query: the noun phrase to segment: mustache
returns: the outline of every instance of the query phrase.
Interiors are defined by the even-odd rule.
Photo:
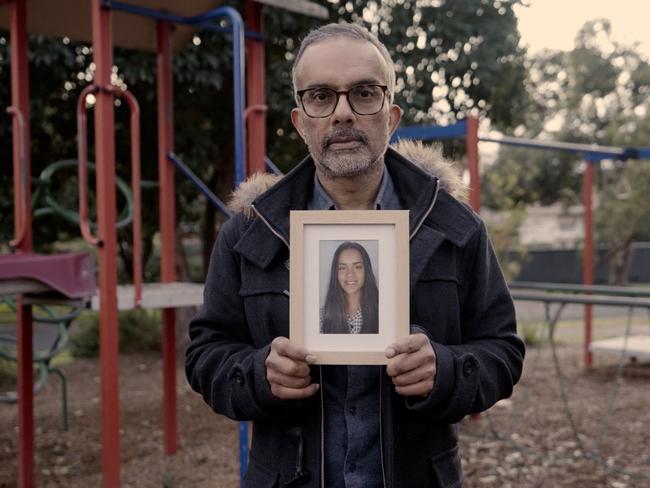
[[[351,127],[341,127],[333,129],[323,140],[322,143],[322,147],[324,150],[336,140],[342,138],[361,141],[362,143],[367,144],[368,138],[366,134],[362,131],[358,129]]]

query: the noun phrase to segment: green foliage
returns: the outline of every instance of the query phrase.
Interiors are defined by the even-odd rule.
[[[530,103],[525,116],[525,126],[518,129],[518,135],[545,139],[623,147],[647,146],[650,138],[650,65],[637,48],[618,44],[612,40],[609,21],[600,19],[588,22],[577,32],[575,48],[568,52],[546,51],[527,61],[528,76],[526,82]],[[580,155],[520,148],[502,148],[497,162],[486,170],[482,177],[482,203],[487,207],[499,209],[536,202],[550,204],[558,201],[567,204],[579,202],[582,189]],[[650,162],[629,160],[623,163],[608,163],[597,171],[596,189],[600,191],[597,206],[596,221],[599,241],[610,246],[608,256],[613,259],[614,281],[623,282],[629,255],[629,247],[635,239],[650,239],[648,226]]]
[[[609,282],[615,284],[626,284],[631,244],[636,240],[650,241],[650,180],[650,161],[629,161],[618,164],[616,168],[609,170],[605,178],[605,184],[601,193],[601,199],[595,214],[595,224],[598,241],[608,244],[609,249],[607,255],[610,262],[610,273]]]
[[[17,374],[17,367],[15,361],[10,361],[0,356],[0,387],[11,387],[15,386],[16,382]]]
[[[329,22],[346,21],[359,23],[378,35],[388,48],[396,64],[397,86],[395,102],[405,110],[403,125],[428,123],[445,124],[453,123],[471,113],[489,116],[494,126],[504,128],[521,123],[527,98],[523,82],[525,78],[524,51],[518,47],[519,35],[513,8],[520,1],[463,0],[428,2],[397,0],[331,0],[326,4],[330,10]],[[288,111],[294,105],[291,81],[291,65],[302,36],[320,23],[305,17],[289,15],[276,9],[267,9],[265,27],[267,33],[269,88],[267,119],[269,123],[269,155],[282,169],[287,170],[305,154],[306,150],[290,123]]]
[[[485,169],[481,176],[481,204],[492,209],[506,209],[515,205],[537,203],[548,205],[560,201],[567,205],[579,201],[581,193],[581,176],[578,170],[578,161],[575,155],[554,151],[545,151],[514,147],[504,147],[500,149],[498,161]]]
[[[524,204],[516,204],[502,209],[497,218],[489,219],[487,223],[489,234],[491,239],[499,262],[506,280],[510,280],[515,279],[518,275],[526,255],[526,249],[519,242],[519,228],[526,216],[526,210]]]
[[[130,311],[120,312],[118,318],[120,351],[125,353],[158,350],[160,346],[160,327],[161,319],[159,311],[145,310],[134,310]],[[95,357],[99,355],[99,313],[89,312],[81,315],[77,320],[70,337],[70,345],[72,353],[75,357]]]
[[[332,0],[326,3],[331,13],[328,23],[343,20],[359,22],[376,32],[391,50],[397,64],[399,85],[395,100],[406,110],[404,123],[452,123],[472,111],[489,116],[495,126],[504,127],[517,123],[524,112],[520,107],[525,99],[523,53],[518,47],[519,36],[512,6],[520,1],[459,0],[443,2]],[[218,32],[202,31],[173,59],[175,151],[220,198],[226,199],[233,185],[233,97],[230,37]],[[92,52],[87,44],[30,35],[31,134],[32,176],[37,176],[50,162],[77,157],[75,105],[81,90],[93,81]],[[290,75],[293,57],[304,34],[324,21],[274,8],[265,8],[264,20],[266,44],[268,155],[286,172],[306,154],[306,149],[290,123],[289,112],[294,105]],[[114,83],[133,91],[141,107],[142,175],[145,180],[157,180],[156,54],[114,49]],[[188,180],[177,177],[175,195],[178,220],[184,233],[200,233],[208,256],[215,230],[222,220]],[[78,237],[78,227],[44,210],[34,220],[35,249],[45,251],[51,243]],[[116,101],[116,152],[117,174],[127,182],[130,178],[129,110]],[[9,240],[12,227],[12,165],[0,164],[0,214],[7,217],[6,225],[0,226],[0,243]],[[52,183],[51,191],[67,208],[76,209],[76,177],[73,172],[62,172]],[[9,55],[8,33],[0,30],[0,107],[10,104]],[[148,267],[158,226],[157,211],[143,212],[144,262]],[[0,161],[11,161],[11,118],[0,116]],[[131,230],[127,227],[118,232],[123,269],[130,273],[132,257]],[[143,209],[155,209],[159,206],[156,188],[143,190]],[[88,121],[92,141],[93,121],[91,109]],[[94,161],[93,142],[89,143],[89,159]],[[150,277],[156,270],[144,270]]]
[[[542,341],[544,331],[546,324],[542,322],[536,322],[524,321],[517,324],[518,333],[519,335],[527,346],[532,347],[538,346]]]

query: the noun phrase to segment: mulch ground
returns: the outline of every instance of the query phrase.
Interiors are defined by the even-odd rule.
[[[627,365],[617,384],[617,357],[596,357],[596,366],[587,372],[583,367],[580,347],[564,346],[559,349],[559,359],[566,386],[568,406],[579,437],[574,434],[562,397],[551,351],[548,347],[529,349],[523,377],[512,398],[501,402],[478,419],[468,418],[461,424],[461,449],[467,487],[618,487],[650,487],[650,364]],[[181,364],[178,369],[179,452],[174,456],[164,457],[161,403],[161,361],[159,356],[149,355],[123,355],[121,359],[121,435],[122,486],[144,488],[152,487],[233,488],[238,486],[238,436],[236,423],[211,413],[201,400],[186,384]],[[38,487],[82,488],[101,486],[100,399],[99,364],[97,360],[79,360],[63,366],[69,383],[70,431],[63,431],[59,382],[55,376],[50,377],[45,389],[35,398],[36,436],[36,478]],[[17,406],[0,404],[0,487],[14,487],[17,483]]]

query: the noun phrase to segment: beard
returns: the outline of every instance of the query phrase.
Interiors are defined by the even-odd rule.
[[[340,127],[331,131],[316,148],[311,140],[308,145],[316,166],[326,178],[346,178],[364,175],[370,173],[378,167],[383,161],[382,155],[386,148],[385,146],[381,152],[374,152],[368,144],[369,140],[364,131],[350,127]],[[351,149],[335,150],[330,147],[333,142],[341,138],[360,142],[359,146]]]

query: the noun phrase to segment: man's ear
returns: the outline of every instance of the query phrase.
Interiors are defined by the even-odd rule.
[[[397,128],[402,117],[403,113],[402,109],[398,105],[392,104],[390,108],[389,115],[389,127],[391,136]]]
[[[302,114],[300,108],[293,108],[291,112],[291,120],[293,125],[305,143],[306,143],[306,139],[304,134],[304,130]]]

